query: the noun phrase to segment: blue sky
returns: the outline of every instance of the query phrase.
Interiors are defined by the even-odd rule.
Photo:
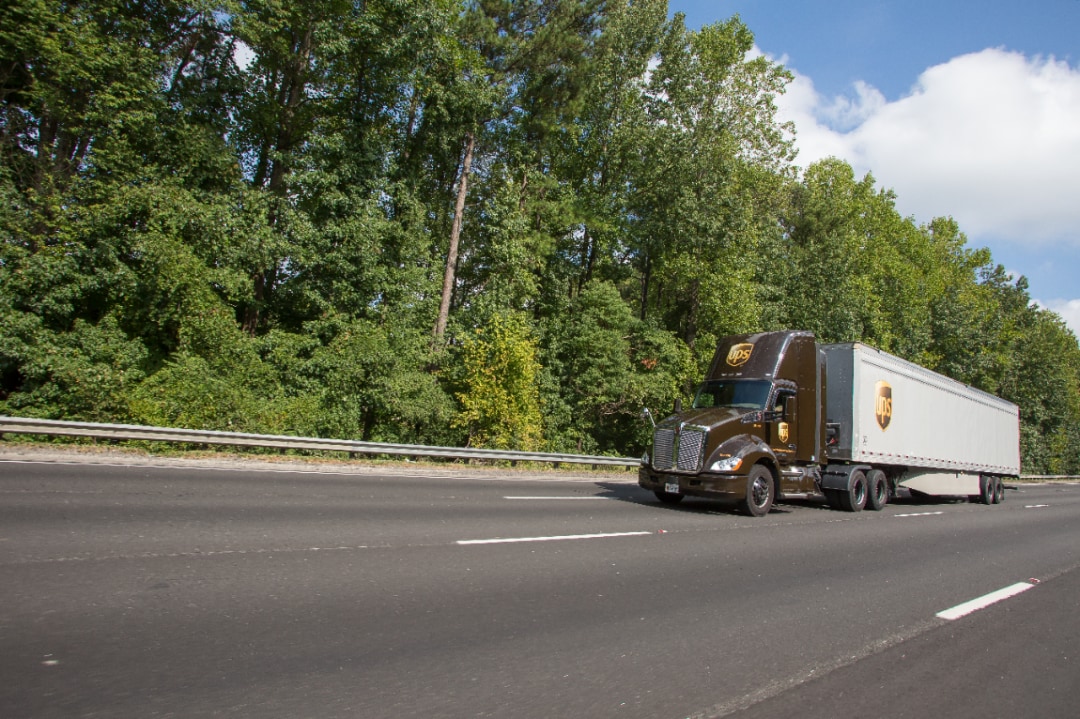
[[[972,247],[989,247],[996,262],[1029,279],[1031,297],[1055,311],[1080,335],[1080,0],[833,0],[827,3],[796,3],[777,0],[668,0],[671,12],[683,12],[691,29],[738,14],[755,36],[757,49],[794,71],[796,78],[780,103],[782,117],[795,122],[800,166],[831,154],[849,161],[860,176],[870,171],[880,186],[896,190],[898,210],[922,223],[941,215],[955,216]]]

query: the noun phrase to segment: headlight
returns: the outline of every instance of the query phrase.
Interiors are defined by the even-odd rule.
[[[728,457],[714,462],[710,467],[710,471],[717,472],[730,472],[738,470],[742,463],[742,459],[738,457]]]

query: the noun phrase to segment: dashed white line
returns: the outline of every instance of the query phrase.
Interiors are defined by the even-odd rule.
[[[1032,588],[1035,584],[1028,582],[1020,582],[956,606],[950,609],[940,612],[936,616],[942,619],[955,620],[1008,598],[1012,597]]]
[[[637,531],[633,532],[607,533],[572,535],[567,535],[536,537],[502,538],[463,540],[457,540],[456,545],[479,545],[509,543],[542,542],[607,538],[638,536],[648,535],[652,533],[647,531]]]
[[[942,511],[935,512],[911,513],[899,514],[893,516],[899,518],[901,518],[931,516],[943,515],[945,513]]]
[[[1024,507],[1028,509],[1037,508],[1046,508],[1050,506],[1049,504],[1037,504],[1033,505],[1027,505]]]
[[[95,562],[119,560],[141,560],[191,558],[207,558],[234,555],[283,555],[310,552],[330,552],[364,550],[375,548],[369,545],[357,545],[353,546],[283,548],[267,548],[211,550],[198,550],[164,553],[151,552],[128,554],[117,554],[96,556],[88,555],[14,560],[11,564],[39,564],[81,562]]]

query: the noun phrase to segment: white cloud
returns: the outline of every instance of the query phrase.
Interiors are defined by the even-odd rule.
[[[951,214],[970,236],[989,235],[1016,242],[1080,242],[1080,70],[1053,59],[1028,58],[1018,53],[990,49],[959,57],[924,71],[908,96],[890,103],[874,88],[863,83],[854,85],[854,97],[825,98],[816,92],[810,79],[799,74],[779,103],[781,118],[796,123],[800,165],[832,155],[848,160],[860,175],[871,171],[880,183],[897,191],[899,211],[920,221]]]
[[[831,155],[848,161],[860,177],[870,171],[881,186],[896,190],[898,211],[923,223],[937,216],[953,216],[976,246],[986,237],[1021,248],[1037,247],[1044,252],[1055,247],[1080,246],[1080,69],[1052,58],[1033,58],[999,49],[987,49],[926,69],[907,96],[889,103],[877,89],[864,83],[855,83],[851,97],[826,98],[817,92],[810,78],[798,74],[778,103],[780,119],[795,122],[800,167]],[[1060,314],[1073,332],[1080,336],[1080,299],[1060,299],[1039,304]]]
[[[1077,337],[1080,337],[1080,299],[1075,299],[1071,300],[1056,300],[1044,303],[1038,302],[1039,305],[1048,309],[1058,314]]]

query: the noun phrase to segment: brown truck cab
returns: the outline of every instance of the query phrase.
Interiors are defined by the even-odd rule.
[[[654,492],[662,502],[674,503],[689,495],[736,503],[751,516],[764,516],[778,497],[817,494],[820,489],[820,468],[825,462],[826,425],[819,398],[825,396],[824,362],[811,332],[785,331],[741,335],[722,339],[704,381],[698,387],[691,407],[663,419],[655,427],[652,455],[647,456],[639,472],[639,486]]]

